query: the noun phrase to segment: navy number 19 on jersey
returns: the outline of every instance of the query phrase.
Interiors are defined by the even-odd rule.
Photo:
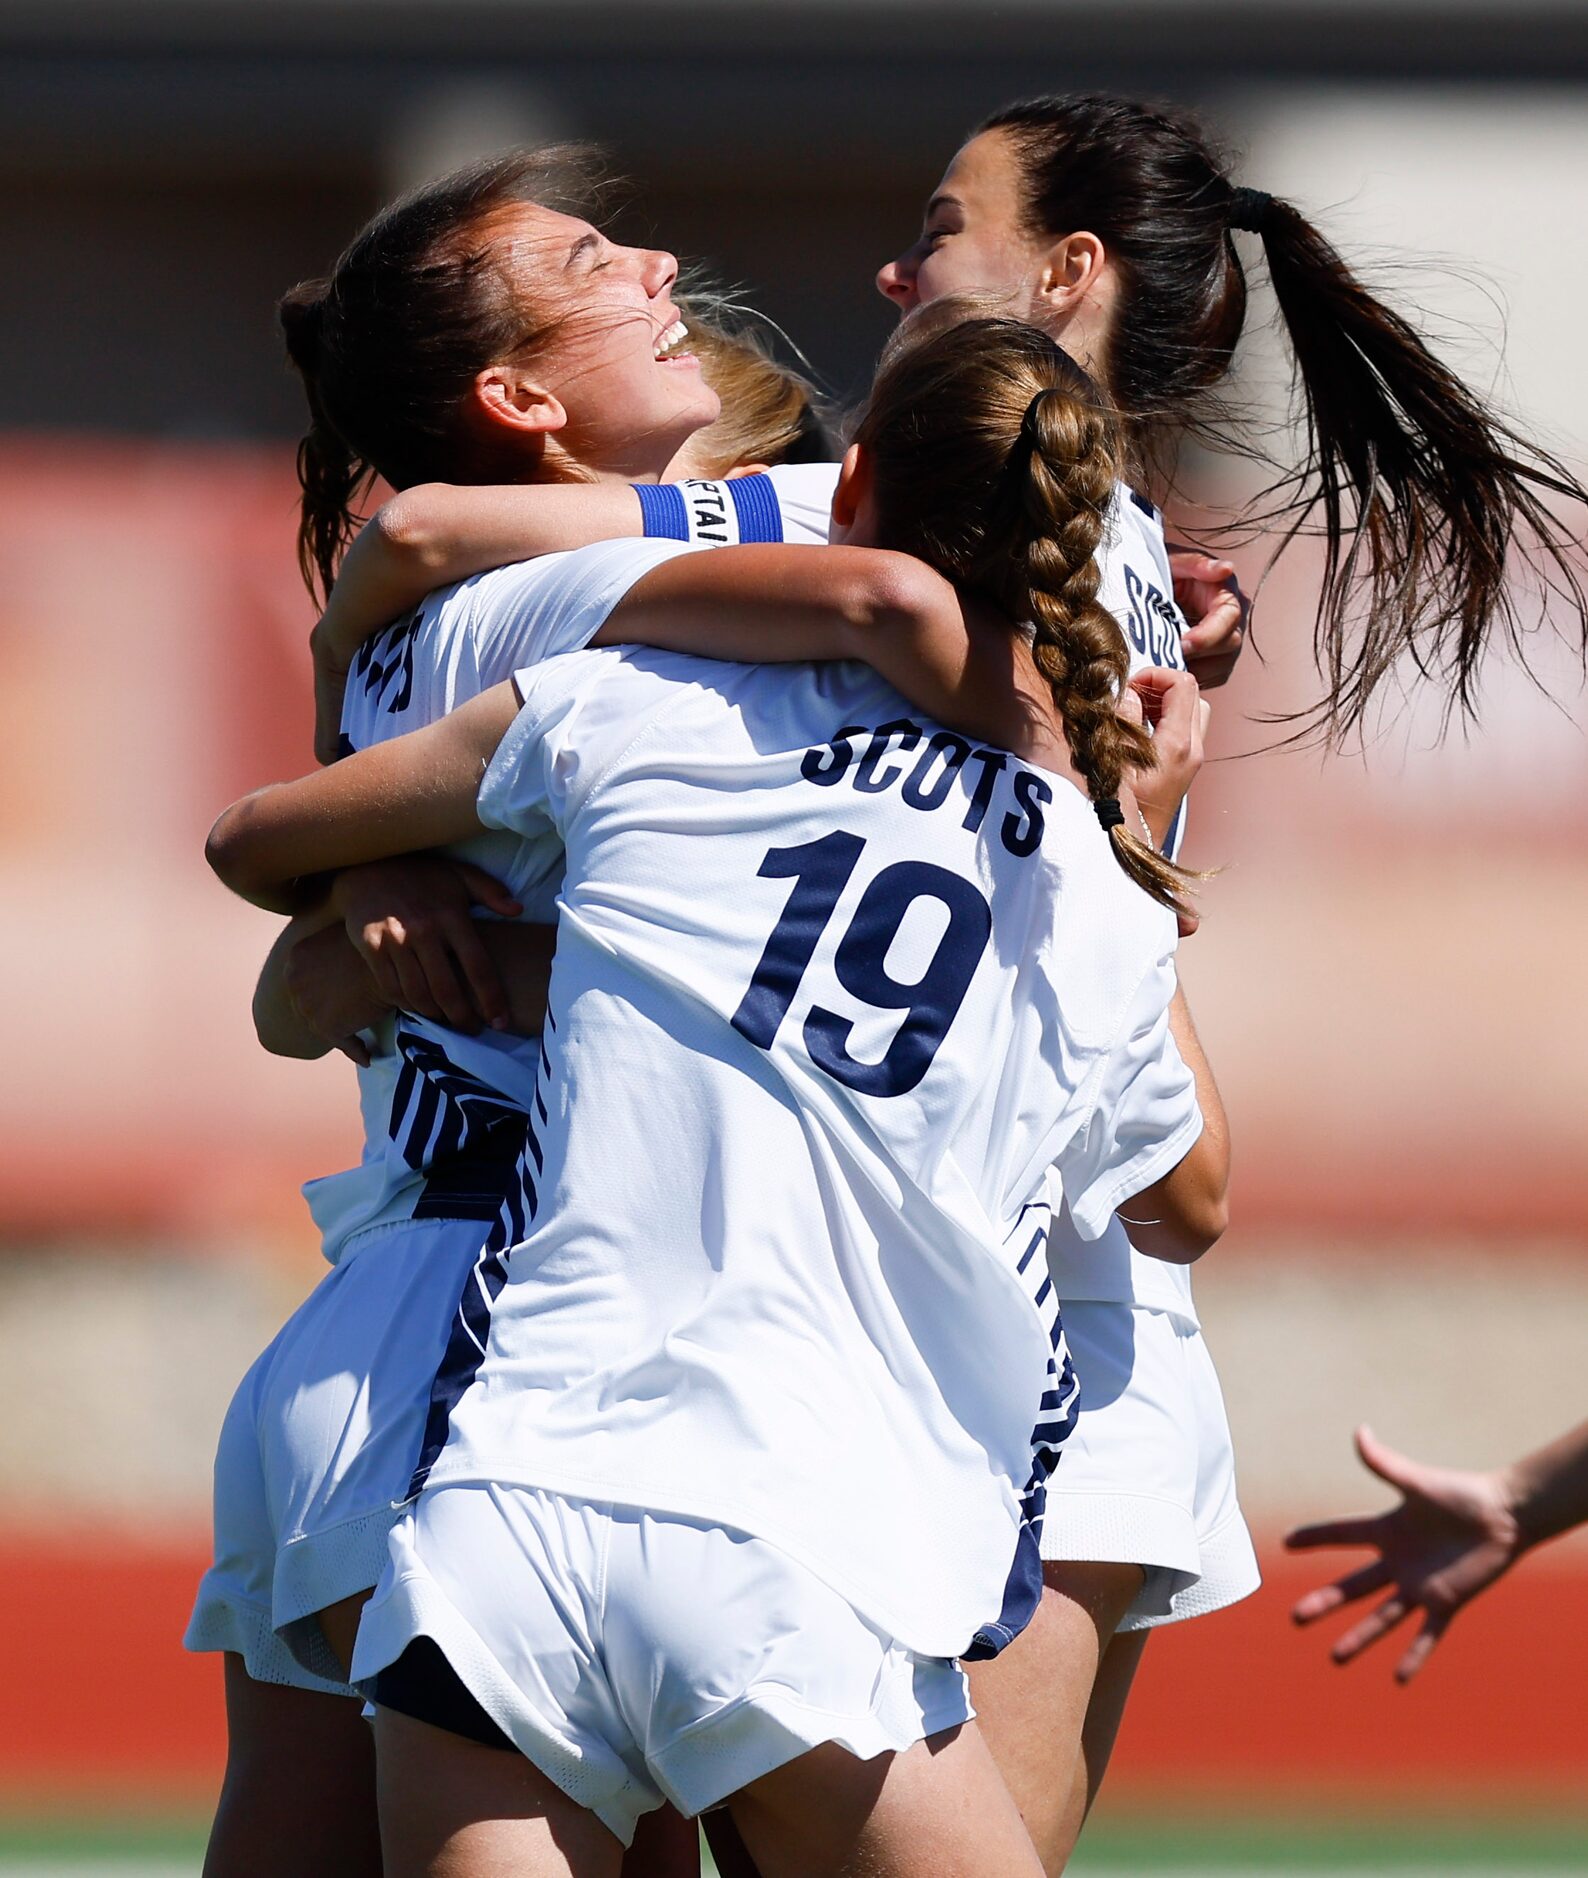
[[[878,1009],[903,1011],[903,1019],[885,1054],[876,1064],[857,1061],[847,1050],[854,1023],[834,1012],[814,1004],[802,1029],[813,1062],[844,1085],[874,1097],[907,1094],[921,1082],[963,1001],[991,934],[992,912],[980,890],[960,876],[927,862],[909,861],[886,866],[869,882],[833,958],[835,976],[846,993]],[[759,1048],[769,1051],[843,891],[853,875],[866,843],[841,829],[800,847],[769,849],[757,873],[761,878],[793,878],[796,882],[732,1021],[735,1028]],[[906,984],[886,970],[886,955],[910,908],[923,897],[937,900],[948,913],[947,924],[919,979]]]

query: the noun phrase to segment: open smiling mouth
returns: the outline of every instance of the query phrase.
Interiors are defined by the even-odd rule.
[[[696,365],[698,361],[693,353],[681,349],[688,335],[688,329],[682,320],[676,320],[658,336],[654,348],[653,356],[658,363]]]

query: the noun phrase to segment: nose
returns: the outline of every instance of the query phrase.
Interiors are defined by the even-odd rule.
[[[643,257],[641,277],[647,293],[651,298],[657,298],[668,292],[677,279],[679,268],[677,257],[666,250],[646,250]]]
[[[884,264],[877,273],[875,283],[879,292],[902,312],[910,309],[915,300],[916,266],[914,249]]]

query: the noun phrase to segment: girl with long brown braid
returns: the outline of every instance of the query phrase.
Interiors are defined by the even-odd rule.
[[[1100,602],[1098,553],[1116,493],[1121,433],[1087,374],[1042,334],[1015,321],[966,318],[976,303],[950,297],[915,315],[885,354],[854,439],[870,460],[878,539],[914,555],[969,589],[990,596],[1005,616],[1030,625],[1032,656],[1063,718],[1068,749],[1094,803],[1116,803],[1126,770],[1151,771],[1156,761],[1153,738],[1118,709],[1130,690],[1130,654],[1119,623]],[[1185,915],[1188,874],[1105,807],[1104,818],[1122,866],[1155,898]]]
[[[1035,1878],[1041,1866],[973,1721],[953,1658],[995,1655],[1035,1608],[1043,1481],[1073,1412],[1074,1385],[1040,1251],[1050,1162],[1083,1234],[1139,1194],[1145,1252],[1189,1261],[1224,1230],[1228,1154],[1215,1091],[1172,986],[1173,922],[1103,850],[1121,739],[1098,721],[1098,692],[1124,655],[1088,572],[1113,506],[1113,427],[1054,343],[1018,322],[974,320],[904,336],[886,359],[834,501],[835,546],[675,547],[628,588],[592,641],[735,654],[754,665],[584,651],[523,672],[436,724],[234,805],[215,826],[210,859],[234,890],[281,907],[310,875],[500,827],[521,837],[527,868],[551,836],[567,846],[547,1077],[522,1184],[465,1291],[408,1517],[360,1630],[352,1674],[374,1699],[388,1878],[519,1870],[528,1878],[610,1878],[637,1817],[668,1794],[689,1814],[726,1803],[765,1877],[886,1870],[900,1878]],[[1163,793],[1177,798],[1195,765],[1195,681],[1160,673]],[[658,1123],[615,1153],[611,1121],[639,1104]],[[1041,610],[1042,665],[1015,605]],[[904,936],[918,898],[947,916]],[[1144,884],[1164,904],[1173,876]]]

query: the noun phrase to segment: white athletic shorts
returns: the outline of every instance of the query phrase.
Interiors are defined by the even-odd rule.
[[[352,1692],[316,1621],[319,1610],[376,1584],[387,1562],[387,1533],[399,1517],[419,1452],[433,1378],[442,1358],[457,1303],[489,1226],[477,1220],[421,1220],[375,1227],[349,1240],[343,1255],[252,1366],[235,1395],[220,1433],[214,1481],[214,1562],[202,1580],[184,1641],[190,1651],[237,1651],[255,1680],[347,1695]]]
[[[1248,1531],[1237,1501],[1231,1440],[1218,1379],[1198,1326],[1176,1314],[1136,1305],[1066,1300],[1062,1318],[1080,1385],[1079,1415],[1048,1486],[1041,1550],[1044,1560],[1126,1562],[1143,1566],[1146,1580],[1120,1628],[1132,1631],[1199,1616],[1240,1600],[1256,1589],[1261,1580]]]
[[[477,1702],[533,1763],[628,1846],[640,1815],[668,1801],[692,1817],[818,1744],[835,1741],[862,1759],[899,1749],[972,1718],[964,1672],[953,1662],[917,1656],[901,1648],[817,1577],[763,1540],[707,1523],[517,1487],[459,1485],[430,1488],[390,1537],[391,1563],[360,1624],[353,1679],[362,1690],[418,1636],[430,1637]]]

